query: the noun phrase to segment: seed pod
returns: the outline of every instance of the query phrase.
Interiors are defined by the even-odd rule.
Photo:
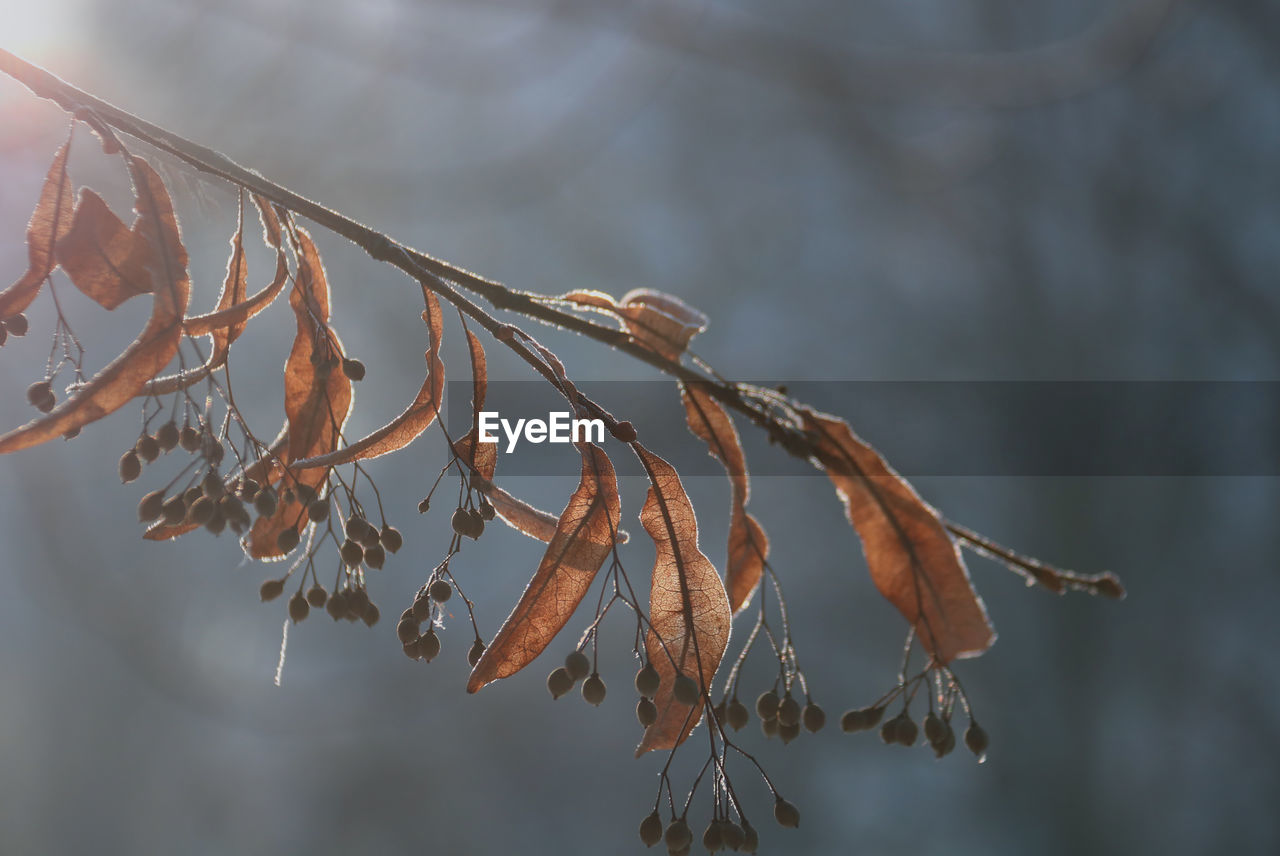
[[[182,499],[186,507],[188,508],[204,495],[202,491],[197,485],[186,489],[182,495]]]
[[[797,808],[792,804],[778,796],[775,803],[774,812],[775,818],[780,825],[786,828],[796,828],[799,824],[799,813]]]
[[[420,652],[424,660],[429,662],[439,654],[441,648],[441,644],[439,638],[433,628],[429,628],[426,634],[422,635],[418,641]]]
[[[72,440],[79,436],[81,429],[80,425],[69,429],[63,434],[63,440]]]
[[[680,674],[674,679],[673,694],[676,700],[682,704],[691,706],[697,703],[701,693],[697,683],[687,675]]]
[[[220,440],[212,436],[207,436],[204,441],[202,452],[205,458],[211,466],[216,467],[220,464],[224,456],[225,451]]]
[[[297,483],[292,488],[296,501],[300,504],[306,506],[314,502],[319,497],[316,489],[305,483]]]
[[[190,522],[198,525],[202,525],[210,520],[213,516],[215,509],[215,503],[205,496],[201,496],[188,507],[187,518]]]
[[[279,504],[277,495],[274,489],[269,486],[262,486],[253,497],[253,503],[255,511],[260,517],[270,517],[275,514]]]
[[[433,602],[428,594],[423,594],[416,599],[413,603],[411,609],[413,615],[418,621],[423,622],[429,620]]]
[[[281,552],[286,554],[292,552],[298,545],[300,541],[300,536],[297,530],[292,528],[288,528],[281,531],[278,535],[276,541],[276,546]]]
[[[722,821],[721,830],[722,841],[727,849],[734,851],[738,851],[744,842],[744,830],[736,823],[727,819]]]
[[[429,510],[430,506],[429,498],[425,498],[419,501],[417,508],[420,514],[425,513]]]
[[[726,710],[726,719],[729,725],[736,731],[740,731],[749,722],[749,714],[747,709],[736,696],[728,704]]]
[[[23,312],[13,316],[4,321],[4,327],[9,335],[20,337],[24,336],[28,331],[28,320]]]
[[[209,520],[205,522],[204,527],[210,532],[216,536],[221,534],[225,529],[227,525],[227,520],[215,503],[213,513]]]
[[[186,506],[181,496],[175,496],[163,502],[161,509],[163,522],[167,525],[176,525],[182,522],[186,516]]]
[[[780,727],[776,717],[769,719],[761,719],[761,726],[762,732],[766,738],[772,738],[778,734]]]
[[[639,828],[639,834],[642,842],[647,847],[651,848],[662,839],[663,833],[661,818],[656,810],[643,820]]]
[[[346,566],[353,569],[359,566],[363,559],[363,551],[359,544],[347,538],[341,545],[340,550],[341,558]]]
[[[899,721],[896,731],[896,739],[899,744],[908,747],[914,745],[917,739],[919,732],[918,726],[910,717],[908,713],[904,710],[898,717]]]
[[[478,505],[478,512],[482,521],[487,522],[492,521],[496,516],[496,510],[490,501],[485,497],[481,495]]]
[[[719,821],[713,819],[708,825],[704,831],[702,838],[702,845],[710,852],[716,852],[723,848],[723,840]]]
[[[437,579],[429,586],[429,594],[432,599],[438,603],[443,603],[448,601],[452,594],[452,588],[448,581],[441,579]]]
[[[575,681],[580,680],[586,677],[591,673],[591,663],[589,658],[581,651],[575,649],[566,656],[564,663],[566,669]]]
[[[946,730],[941,720],[934,711],[930,710],[923,721],[923,730],[925,738],[931,745],[939,742],[944,738]]]
[[[403,538],[399,530],[392,526],[384,524],[380,534],[380,540],[386,551],[394,554],[403,546]]]
[[[140,522],[152,522],[163,513],[163,505],[165,501],[164,489],[160,489],[146,494],[139,503],[138,512]]]
[[[347,592],[344,590],[340,590],[333,593],[329,598],[325,606],[326,611],[335,622],[340,620],[345,616],[346,612]],[[413,641],[416,643],[416,634]]]
[[[939,742],[931,744],[935,752],[935,756],[940,759],[954,750],[956,743],[954,731],[948,722],[945,726],[945,732],[942,738]]]
[[[800,720],[801,708],[798,702],[788,691],[778,707],[777,717],[781,726],[790,726],[798,724]]]
[[[885,721],[881,726],[879,734],[882,741],[887,745],[891,745],[897,742],[897,728],[900,720],[896,716]]]
[[[603,681],[598,674],[593,674],[584,681],[581,690],[584,700],[595,706],[599,706],[603,701],[606,695],[606,687]]]
[[[712,707],[712,712],[715,722],[723,724],[726,720],[726,709],[727,701],[723,698],[720,702]]]
[[[49,413],[56,405],[56,397],[51,393],[48,397],[41,400],[35,405],[38,410],[43,413]]]
[[[777,717],[780,703],[779,698],[775,690],[769,690],[759,696],[756,702],[756,711],[758,716],[763,720],[772,720]]]
[[[200,432],[194,427],[189,425],[182,427],[179,438],[179,445],[185,451],[193,453],[200,449],[202,444],[202,437]]]
[[[385,552],[381,546],[375,545],[364,549],[364,560],[366,565],[370,568],[377,570],[383,567],[385,560]]]
[[[652,698],[656,695],[660,685],[660,677],[655,667],[650,663],[646,663],[637,673],[635,679],[635,686],[638,693],[642,696]]]
[[[416,639],[420,634],[420,623],[410,617],[404,617],[397,624],[396,631],[398,639],[404,644]]]
[[[26,391],[26,396],[28,403],[34,406],[38,406],[41,401],[53,396],[51,384],[47,379],[30,384]]]
[[[621,421],[616,424],[611,432],[614,438],[623,443],[631,443],[636,441],[637,435],[635,428],[630,421]]]
[[[664,839],[669,851],[676,851],[689,846],[692,842],[692,834],[685,819],[681,817],[672,821],[665,831]]]
[[[251,478],[242,478],[239,482],[239,488],[238,492],[241,499],[245,501],[252,501],[256,494],[260,489],[259,483],[255,480]]]
[[[265,602],[273,600],[279,596],[283,591],[285,582],[283,579],[265,580],[261,585],[259,593],[261,602]]]
[[[416,638],[410,642],[403,643],[402,647],[406,656],[413,660],[421,659],[421,654],[418,639]]]
[[[554,699],[557,699],[570,691],[573,687],[575,683],[573,679],[564,667],[559,667],[551,672],[547,680],[547,687]]]
[[[202,480],[201,485],[202,492],[205,496],[215,500],[219,499],[224,495],[225,491],[223,481],[215,471],[209,470]]]
[[[347,378],[353,381],[358,382],[364,379],[366,373],[366,369],[363,363],[358,360],[352,358],[348,358],[343,360],[341,365],[343,373]]]
[[[844,712],[841,721],[841,730],[847,733],[870,729],[878,723],[883,712],[883,708],[877,707],[854,709]]]
[[[344,525],[344,531],[348,539],[359,542],[364,534],[369,525],[365,519],[355,515],[351,515],[346,521]]]
[[[453,512],[451,519],[451,526],[455,533],[462,536],[468,535],[470,531],[470,517],[465,509],[460,507]]]
[[[483,517],[479,510],[474,508],[468,511],[469,523],[468,531],[466,534],[474,540],[477,540],[483,533],[485,522]]]
[[[366,550],[380,546],[380,534],[379,530],[371,525],[366,524],[366,528],[359,539],[357,539]]]
[[[160,453],[160,448],[156,439],[149,435],[144,434],[136,442],[135,449],[140,457],[148,463],[152,462],[157,459]]]
[[[649,698],[641,697],[637,704],[636,712],[637,718],[641,726],[646,728],[653,724],[657,719],[658,713],[655,703]]]
[[[484,642],[479,639],[476,639],[468,652],[467,659],[470,666],[474,668],[480,659],[486,649]]]
[[[365,606],[361,614],[361,618],[367,627],[373,627],[380,620],[380,610],[374,603],[370,601]]]
[[[964,741],[966,746],[978,759],[980,763],[985,760],[985,754],[989,745],[989,739],[987,733],[976,722],[971,720],[964,734]]]
[[[824,710],[814,703],[810,702],[803,707],[802,714],[802,722],[805,728],[812,733],[816,733],[824,727],[826,718]]]
[[[156,440],[161,450],[166,453],[177,447],[180,438],[179,434],[179,430],[175,422],[171,420],[160,427],[157,431],[155,435]]]
[[[328,596],[326,589],[322,586],[316,583],[306,592],[306,601],[313,607],[318,608],[322,608],[327,604]]]
[[[778,729],[779,736],[784,744],[787,744],[800,735],[801,727],[799,723],[783,724],[780,721]]]
[[[141,463],[137,454],[134,450],[129,450],[122,455],[118,463],[118,470],[122,483],[128,483],[134,481],[141,473]]]
[[[290,599],[288,605],[288,609],[290,617],[295,624],[300,622],[306,618],[309,613],[310,609],[309,605],[304,595],[300,592],[296,592]]]

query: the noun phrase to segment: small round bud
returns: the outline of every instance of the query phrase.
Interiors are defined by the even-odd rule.
[[[726,719],[729,725],[736,731],[740,731],[749,722],[749,713],[745,705],[735,697],[729,703],[726,708]]]
[[[261,584],[259,593],[261,602],[265,602],[273,600],[282,594],[285,582],[283,579],[274,579],[265,581]]]
[[[201,433],[195,428],[189,425],[182,428],[179,437],[179,445],[185,451],[194,453],[201,448],[202,441]]]
[[[559,667],[551,672],[547,680],[547,687],[554,699],[557,699],[570,691],[576,683],[564,667]]]
[[[798,737],[802,728],[799,723],[785,724],[779,722],[778,731],[778,735],[784,744],[788,744]]]
[[[432,599],[438,603],[443,603],[448,601],[452,594],[452,587],[449,582],[443,579],[437,579],[429,586],[429,594]]]
[[[162,503],[161,511],[163,522],[167,525],[173,526],[182,522],[186,516],[186,506],[181,496],[174,496]]]
[[[420,622],[424,622],[429,620],[431,614],[433,602],[428,594],[423,594],[414,601],[411,608],[412,615]]]
[[[716,852],[724,847],[720,823],[719,821],[713,819],[708,825],[704,831],[702,838],[702,845],[710,852]]]
[[[129,450],[122,455],[118,463],[118,469],[119,475],[123,483],[128,483],[133,481],[138,478],[141,473],[141,463],[137,454],[134,450]]]
[[[4,321],[4,327],[8,334],[17,337],[23,337],[28,331],[29,327],[27,318],[22,312],[9,318]]]
[[[330,512],[330,507],[327,499],[320,499],[307,505],[307,515],[310,520],[318,523],[323,522],[328,519]]]
[[[663,835],[663,827],[661,819],[657,811],[654,811],[643,820],[639,828],[639,833],[642,843],[651,848],[661,840]]]
[[[701,693],[697,683],[687,675],[680,674],[674,679],[673,694],[676,700],[682,704],[692,706],[697,703]]]
[[[216,506],[212,500],[204,496],[200,496],[188,509],[187,518],[190,522],[198,525],[202,525],[206,523],[213,517]]]
[[[460,535],[465,536],[470,533],[470,517],[465,509],[459,508],[453,512],[451,519],[451,526],[454,532]]]
[[[919,733],[919,728],[905,710],[899,716],[899,722],[896,731],[896,739],[899,744],[905,746],[911,746],[915,744]]]
[[[139,503],[138,512],[140,522],[150,522],[156,520],[163,512],[163,506],[165,499],[164,490],[160,489],[146,494]]]
[[[209,470],[202,480],[201,487],[202,491],[205,496],[215,500],[219,499],[224,495],[225,491],[224,485],[222,480],[216,472]]]
[[[327,604],[328,596],[326,589],[317,583],[306,591],[306,599],[310,606],[317,608],[322,608]]]
[[[495,331],[495,336],[499,341],[506,342],[512,341],[515,337],[516,333],[516,328],[508,324],[502,324],[497,327]]]
[[[989,745],[989,739],[987,733],[975,721],[971,721],[964,734],[964,741],[966,746],[981,762],[985,760],[985,755]]]
[[[742,826],[744,835],[742,844],[739,849],[742,852],[753,854],[758,850],[758,832],[752,827],[750,823],[744,820]]]
[[[38,407],[41,401],[53,397],[51,384],[47,379],[30,384],[26,391],[26,397],[29,404]]]
[[[581,693],[585,701],[595,706],[599,706],[603,701],[606,695],[606,687],[603,681],[598,674],[593,674],[583,682]]]
[[[135,448],[139,456],[148,463],[155,461],[159,457],[160,449],[157,439],[149,435],[142,435],[137,442]]]
[[[630,421],[622,421],[617,423],[611,432],[614,438],[623,443],[631,443],[636,441],[637,435],[635,428]]]
[[[780,704],[779,698],[775,690],[769,690],[759,696],[756,702],[756,711],[758,716],[763,720],[772,720],[777,717]]]
[[[824,709],[811,702],[804,706],[802,713],[802,722],[804,727],[812,733],[816,733],[824,727],[826,719]]]
[[[239,482],[239,487],[238,492],[240,498],[246,501],[251,501],[261,487],[257,481],[251,478],[242,478]]]
[[[873,707],[872,708],[852,709],[843,714],[841,720],[841,728],[843,732],[848,733],[865,730],[874,727],[879,721],[884,708]]]
[[[359,544],[347,538],[341,545],[340,550],[341,557],[345,565],[350,568],[355,568],[359,566],[363,559],[363,550]]]
[[[36,403],[36,409],[43,413],[48,413],[53,410],[56,405],[56,399],[52,393],[47,397]]]
[[[419,502],[417,507],[420,514],[425,513],[429,510],[430,506],[430,502],[429,498],[424,498]]]
[[[363,363],[357,359],[347,358],[342,361],[341,365],[343,374],[349,379],[353,381],[358,382],[364,379],[366,373],[366,369]]]
[[[429,628],[426,634],[422,635],[418,641],[419,649],[423,659],[429,662],[439,654],[441,648],[441,644],[439,638],[433,628]]]
[[[297,592],[289,599],[288,609],[290,617],[295,624],[305,619],[309,613],[310,609],[309,605],[305,597],[301,592]]]
[[[780,726],[776,717],[768,719],[761,719],[761,728],[762,732],[766,738],[772,738],[778,734]]]
[[[182,499],[186,507],[188,508],[204,495],[202,491],[198,486],[193,486],[185,490],[182,495]]]
[[[488,522],[494,520],[496,516],[496,509],[486,497],[481,496],[478,505],[478,510],[480,517],[483,522]]]
[[[291,552],[297,547],[300,542],[300,536],[297,530],[292,528],[288,528],[283,530],[277,535],[276,542],[277,549],[286,554]]]
[[[277,495],[274,489],[269,486],[264,486],[257,491],[253,498],[253,504],[256,513],[263,517],[270,517],[275,514],[279,504]]]
[[[473,668],[476,666],[486,649],[485,643],[477,638],[467,653],[468,664]]]
[[[380,540],[386,551],[395,554],[403,545],[403,538],[398,529],[389,525],[383,525],[380,535]]]
[[[736,852],[740,849],[744,841],[744,831],[738,824],[730,820],[726,820],[722,822],[721,830],[723,845],[728,849]]]
[[[175,422],[171,420],[160,427],[156,432],[155,437],[160,450],[166,453],[177,447],[180,438],[179,434],[179,430]]]
[[[801,708],[797,700],[788,691],[779,705],[777,715],[780,725],[786,726],[790,726],[798,724],[800,720]]]
[[[637,718],[641,726],[646,728],[653,724],[657,719],[658,713],[655,703],[649,698],[641,697],[637,704],[636,712]]]
[[[227,519],[220,511],[215,504],[213,513],[211,517],[204,525],[207,530],[216,536],[221,534],[225,529],[227,525]]]
[[[358,542],[362,540],[366,530],[370,528],[368,523],[364,518],[353,515],[347,519],[344,525],[344,531],[348,539]]]
[[[397,623],[396,632],[398,638],[403,644],[407,644],[411,641],[416,640],[420,634],[420,623],[411,617],[404,617]]]
[[[412,641],[407,643],[403,643],[402,647],[406,656],[413,660],[421,659],[421,654],[417,637]]]
[[[678,851],[688,847],[692,842],[692,833],[685,819],[679,818],[672,821],[665,831],[664,839],[669,851]]]
[[[372,627],[380,620],[380,610],[374,603],[370,601],[365,606],[361,614],[361,618],[367,627]]]
[[[381,546],[375,545],[364,549],[364,559],[365,563],[369,568],[377,570],[383,567],[385,560],[385,552]]]
[[[467,535],[476,541],[483,533],[485,522],[483,516],[479,510],[474,508],[468,511],[469,525]]]
[[[307,484],[301,483],[297,483],[292,488],[296,501],[300,504],[305,506],[309,505],[318,498],[318,494],[315,488]]]
[[[635,679],[635,686],[638,693],[642,696],[652,698],[657,694],[660,684],[660,677],[655,667],[650,663],[646,663],[637,673]]]
[[[575,681],[580,680],[588,676],[591,672],[591,663],[589,658],[580,650],[574,650],[566,656],[564,663],[566,669]]]
[[[953,751],[956,745],[955,733],[948,722],[945,726],[945,732],[941,740],[931,745],[935,752],[935,756],[940,759]]]
[[[940,717],[938,717],[934,711],[930,710],[923,721],[923,730],[926,741],[932,745],[939,742],[944,738],[946,730]]]
[[[775,801],[774,814],[775,818],[780,825],[786,828],[794,828],[798,827],[800,818],[798,810],[794,805],[780,797]]]

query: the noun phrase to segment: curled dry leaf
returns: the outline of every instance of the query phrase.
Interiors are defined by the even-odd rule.
[[[560,517],[538,568],[514,609],[476,665],[467,686],[468,692],[475,692],[490,682],[515,674],[539,655],[565,625],[588,590],[597,572],[614,547],[620,512],[620,503],[613,466],[604,451],[592,444],[579,444],[583,462],[580,482]]]
[[[0,293],[0,319],[8,318],[24,311],[37,296],[44,281],[56,266],[55,245],[70,230],[73,214],[73,192],[67,166],[70,144],[69,140],[58,149],[44,181],[37,205],[30,219],[26,234],[29,263],[28,269],[19,280]]]
[[[650,628],[645,640],[647,655],[660,676],[659,690],[654,698],[659,717],[646,730],[636,752],[637,757],[650,750],[668,749],[681,744],[701,719],[703,698],[691,707],[675,699],[674,684],[678,673],[689,677],[709,689],[728,644],[732,617],[725,588],[713,564],[699,549],[696,515],[677,473],[669,464],[637,443],[631,444],[650,478],[650,489],[639,518],[656,545],[656,558],[652,576],[649,609]]]
[[[800,410],[805,428],[816,440],[817,464],[828,474],[846,508],[849,519],[861,539],[868,567],[877,589],[906,617],[925,649],[941,664],[983,653],[996,639],[982,602],[974,590],[957,544],[951,539],[938,515],[873,449],[858,438],[844,420],[809,410]]]
[[[295,461],[327,454],[337,447],[353,401],[352,383],[341,370],[318,371],[317,361],[327,352],[340,360],[343,349],[335,334],[327,326],[330,313],[329,292],[324,267],[314,243],[305,230],[298,228],[298,275],[289,298],[297,323],[297,333],[285,367],[285,405],[288,433],[288,449],[284,457],[292,477],[284,481],[286,486],[303,485],[319,492],[326,480],[327,469],[296,470]],[[276,538],[286,529],[297,529],[306,522],[305,509],[294,498],[282,497],[274,513],[255,522],[247,538],[246,548],[251,557],[262,559],[282,556]]]
[[[672,295],[649,289],[634,289],[623,296],[622,301],[616,301],[609,295],[602,292],[588,290],[576,291],[562,295],[561,299],[597,311],[619,317],[628,333],[636,342],[669,359],[678,361],[694,335],[706,328],[709,320],[703,313]]]
[[[731,512],[728,541],[728,560],[725,575],[726,587],[732,612],[736,613],[744,607],[760,582],[768,552],[768,539],[758,521],[744,510],[751,494],[745,459],[735,427],[725,410],[706,390],[704,386],[696,384],[682,384],[681,391],[688,425],[691,431],[706,443],[710,453],[724,465],[731,484]]]
[[[175,356],[181,337],[182,323],[190,293],[186,252],[169,196],[158,174],[143,160],[132,156],[128,161],[133,179],[138,220],[132,232],[136,241],[146,242],[152,251],[147,269],[152,284],[153,304],[151,317],[138,338],[94,377],[46,415],[0,437],[0,454],[16,451],[56,438],[106,416],[131,400]]]
[[[403,448],[423,433],[436,419],[443,399],[445,376],[443,362],[438,358],[443,326],[440,306],[433,292],[423,289],[427,307],[421,316],[430,329],[430,346],[425,355],[428,366],[428,374],[413,403],[390,422],[361,439],[342,448],[294,462],[292,468],[301,470],[319,467],[331,467],[355,461],[377,457]]]
[[[110,209],[102,198],[91,189],[82,189],[70,229],[58,242],[56,248],[57,261],[77,288],[107,310],[113,310],[131,298],[152,291],[153,285],[150,269],[155,260],[153,246],[139,234],[144,220],[139,216],[131,230]]]

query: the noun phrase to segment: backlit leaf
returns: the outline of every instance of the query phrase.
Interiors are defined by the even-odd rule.
[[[627,331],[636,342],[669,359],[678,361],[694,335],[706,328],[708,321],[704,314],[672,295],[649,289],[634,289],[623,296],[622,301],[614,301],[611,296],[597,291],[577,291],[562,295],[560,299],[620,318]]]
[[[154,262],[152,245],[138,232],[142,222],[140,217],[131,230],[109,208],[99,195],[90,189],[82,189],[70,229],[56,244],[57,261],[78,289],[108,310],[112,310],[133,297],[151,292],[153,288],[150,269]]]
[[[66,168],[70,145],[69,141],[58,149],[44,181],[37,205],[30,219],[26,234],[29,263],[28,269],[20,279],[0,293],[0,319],[6,319],[24,311],[38,294],[43,283],[56,265],[55,244],[70,229],[73,213],[73,196],[71,182]]]

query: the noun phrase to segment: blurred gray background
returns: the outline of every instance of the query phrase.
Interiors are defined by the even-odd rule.
[[[662,288],[705,310],[713,321],[694,348],[727,375],[752,380],[1278,380],[1280,9],[1260,2],[601,2],[247,0],[113,3],[67,0],[8,8],[0,43],[101,96],[433,254],[525,290]],[[385,620],[372,630],[314,616],[291,631],[282,687],[273,686],[284,604],[258,604],[257,585],[275,570],[244,563],[232,539],[199,533],[172,545],[140,541],[133,506],[160,474],[121,488],[114,462],[136,435],[136,413],[124,412],[80,436],[0,460],[0,851],[7,853],[636,853],[662,760],[636,759],[628,623],[607,626],[603,673],[612,690],[601,709],[547,695],[542,681],[588,619],[584,616],[528,671],[469,697],[463,690],[470,630],[457,615],[434,664],[411,663],[399,653],[392,622],[444,548],[448,508],[420,518],[414,509],[444,458],[435,434],[371,469],[408,544],[371,583]],[[1001,637],[988,655],[958,667],[993,743],[986,765],[838,733],[836,718],[891,686],[904,626],[867,580],[860,550],[825,479],[798,475],[756,478],[752,506],[772,537],[774,562],[787,587],[801,659],[833,726],[783,748],[751,726],[744,739],[804,817],[798,832],[774,826],[765,790],[744,766],[736,779],[769,853],[1275,853],[1280,846],[1280,701],[1275,680],[1279,484],[1275,478],[917,477],[917,489],[952,518],[1029,553],[1074,569],[1119,571],[1131,594],[1122,604],[1024,589],[1018,577],[980,558],[969,563]],[[417,390],[423,339],[415,287],[332,237],[318,236],[335,289],[336,327],[371,373],[358,389],[354,433],[382,424]],[[0,282],[25,267],[22,232],[66,118],[6,78],[0,87]],[[213,305],[235,216],[234,195],[161,159],[180,206],[200,308]],[[507,613],[541,555],[537,544],[498,526],[454,563],[489,634]],[[293,320],[276,306],[240,342],[236,395],[263,435],[280,422],[279,375]],[[53,318],[46,299],[31,310],[32,334],[0,350],[4,429],[29,417],[21,390],[40,375]],[[108,318],[74,294],[67,305],[96,367],[140,329],[147,307],[130,303]],[[577,378],[649,379],[652,373],[591,343],[539,328]],[[128,216],[127,182],[79,131],[71,170]],[[719,563],[728,513],[724,479],[690,478],[707,552]],[[576,481],[571,457],[564,477],[511,479],[510,489],[555,510]],[[946,411],[866,438],[873,444],[946,435]],[[457,325],[446,330],[445,362],[454,379],[467,372]],[[624,523],[636,534],[643,483],[623,483]],[[633,578],[644,581],[652,549],[639,537],[624,555]],[[494,378],[525,379],[525,369],[490,348]],[[781,454],[745,429],[749,460]],[[645,427],[622,393],[603,403]],[[862,403],[828,403],[858,427]],[[754,695],[766,683],[760,662],[746,680]],[[1203,456],[1233,440],[1205,433]]]

